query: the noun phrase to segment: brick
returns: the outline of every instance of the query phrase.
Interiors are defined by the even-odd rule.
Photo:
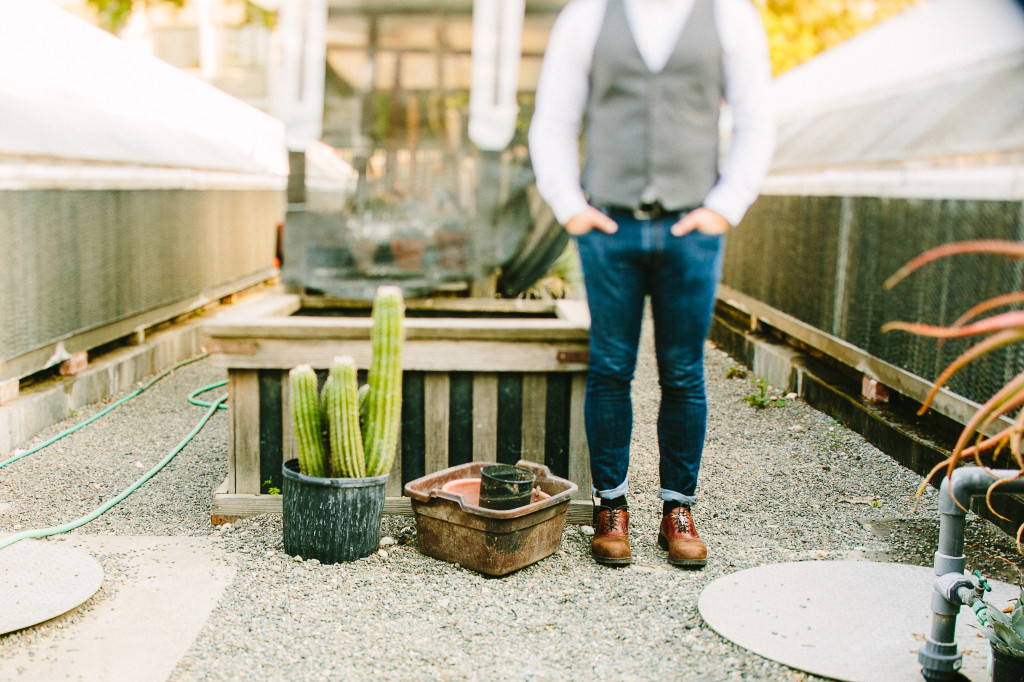
[[[79,374],[85,370],[88,365],[88,356],[87,351],[79,351],[66,360],[61,363],[59,370],[60,376],[73,376]]]
[[[6,406],[16,401],[18,397],[20,383],[18,379],[14,378],[0,384],[0,406]]]
[[[864,376],[862,378],[862,397],[869,402],[880,403],[887,403],[889,399],[889,390],[886,386],[871,378]]]

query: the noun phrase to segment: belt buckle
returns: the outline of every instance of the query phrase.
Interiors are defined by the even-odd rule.
[[[637,220],[653,220],[658,218],[665,212],[660,202],[656,202],[641,203],[633,209],[633,217]]]

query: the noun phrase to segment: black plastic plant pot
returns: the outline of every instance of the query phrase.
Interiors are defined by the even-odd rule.
[[[388,475],[362,478],[320,478],[300,474],[297,460],[293,459],[283,464],[282,512],[284,549],[290,555],[298,555],[305,559],[316,559],[325,564],[352,561],[369,555],[377,550]]]
[[[481,507],[496,510],[506,510],[525,506],[531,502],[532,489],[536,479],[535,474],[523,468],[511,465],[498,464],[486,466],[480,469],[481,479],[479,503]]]
[[[1001,648],[990,644],[992,653],[992,682],[1024,682],[1024,656],[1017,655],[1001,649]]]

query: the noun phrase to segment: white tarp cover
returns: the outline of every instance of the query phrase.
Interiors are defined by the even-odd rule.
[[[283,177],[289,173],[283,126],[278,120],[167,64],[46,1],[0,0],[0,141],[0,156],[235,172]]]
[[[922,0],[919,5],[779,76],[773,85],[780,132],[774,166],[775,171],[863,164],[881,164],[933,159],[945,156],[1024,152],[1024,5],[1018,0]]]

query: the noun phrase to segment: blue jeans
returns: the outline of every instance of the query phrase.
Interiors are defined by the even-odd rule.
[[[582,266],[591,318],[590,361],[585,400],[585,421],[594,490],[602,497],[615,497],[626,492],[633,415],[630,388],[636,364],[645,297],[650,296],[661,397],[657,427],[660,457],[661,498],[693,505],[706,430],[707,410],[703,368],[704,348],[714,304],[716,287],[721,275],[724,237],[693,232],[678,238],[670,234],[670,226],[678,219],[674,215],[654,220],[638,220],[628,213],[613,211],[608,214],[620,225],[617,233],[607,234],[596,230],[576,238]]]

